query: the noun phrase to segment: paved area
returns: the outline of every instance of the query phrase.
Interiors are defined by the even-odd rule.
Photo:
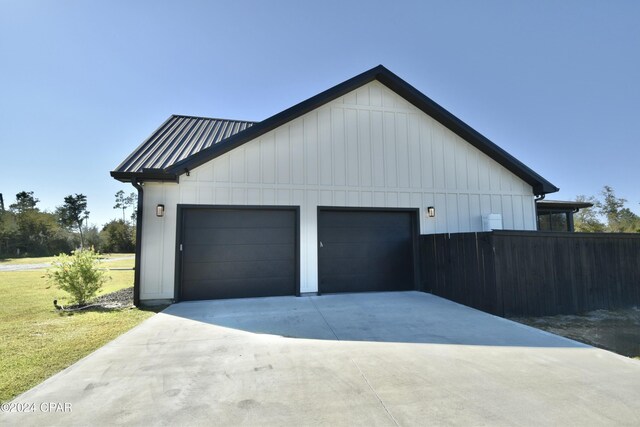
[[[16,264],[0,263],[0,272],[5,271],[24,271],[38,269],[42,269],[50,267],[52,263],[43,263],[21,264]],[[118,257],[103,259],[102,262],[110,262],[122,260],[133,259],[135,256],[129,256],[125,257]],[[124,268],[117,268],[113,270],[125,270]],[[130,270],[132,268],[127,268],[126,270]]]
[[[16,399],[15,403],[35,403],[35,413],[0,413],[0,425],[296,425],[386,425],[640,425],[640,362],[632,360],[471,309],[428,294],[408,292],[398,293],[355,294],[195,302],[175,304],[79,362]],[[64,404],[70,404],[71,412],[65,412]]]
[[[23,271],[30,270],[47,268],[52,265],[49,263],[35,263],[33,264],[0,264],[0,272],[5,271]]]

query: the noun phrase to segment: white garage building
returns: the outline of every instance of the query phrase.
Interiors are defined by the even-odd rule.
[[[418,289],[417,238],[419,234],[482,231],[484,217],[490,214],[501,215],[503,229],[536,230],[535,198],[559,189],[381,65],[380,65],[261,122],[251,122],[173,115],[110,174],[119,181],[132,183],[139,190],[138,249],[135,292],[136,303],[154,300],[181,300],[339,292]]]

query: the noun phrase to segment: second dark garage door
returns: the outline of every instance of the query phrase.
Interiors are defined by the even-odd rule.
[[[344,210],[321,208],[318,214],[318,230],[319,292],[324,293],[409,290],[414,289],[414,261],[413,256],[415,211],[387,210],[383,211],[361,210]]]
[[[291,295],[296,294],[297,274],[297,210],[277,208],[206,208],[186,207],[181,209],[182,215],[181,242],[182,246],[180,269],[180,300],[192,300]]]

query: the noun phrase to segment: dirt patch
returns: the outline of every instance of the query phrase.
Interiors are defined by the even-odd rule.
[[[599,310],[590,312],[583,315],[562,315],[539,317],[527,317],[511,318],[511,320],[534,327],[597,347],[612,351],[630,357],[640,357],[640,308],[636,307],[630,309],[616,310]]]

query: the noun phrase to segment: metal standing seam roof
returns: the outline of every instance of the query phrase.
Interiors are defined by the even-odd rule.
[[[150,170],[164,169],[222,141],[231,136],[243,131],[252,126],[256,122],[177,115],[172,115],[124,161],[116,168],[115,172],[126,173],[135,173]]]

